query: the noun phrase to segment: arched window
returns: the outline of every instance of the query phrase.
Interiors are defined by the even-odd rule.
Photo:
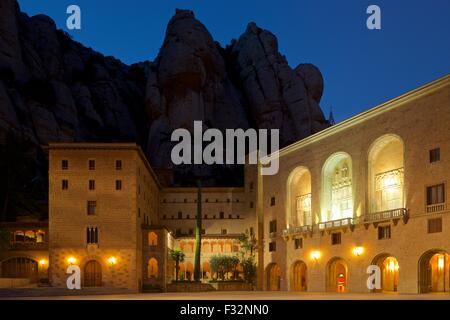
[[[342,151],[334,154],[327,159],[323,167],[322,176],[323,174],[322,185],[322,198],[321,200],[322,222],[326,221],[343,219],[353,217],[353,196],[352,173],[352,162],[350,156]]]
[[[157,234],[154,232],[152,231],[148,233],[148,240],[149,246],[157,246],[158,238]]]
[[[313,221],[311,207],[311,175],[308,169],[304,167],[298,167],[292,171],[287,182],[287,197],[288,219],[289,227],[294,227],[308,225],[312,225]]]
[[[389,134],[377,139],[372,145],[369,150],[368,162],[369,172],[369,200],[370,212],[378,212],[402,208],[404,207],[404,191],[403,187],[404,167],[404,146],[401,138],[395,135]]]
[[[158,278],[158,261],[154,258],[150,258],[148,262],[148,278],[150,279],[154,278]]]

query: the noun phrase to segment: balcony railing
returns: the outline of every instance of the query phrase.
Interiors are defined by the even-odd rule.
[[[367,222],[373,222],[390,220],[394,219],[398,219],[406,217],[407,213],[407,209],[405,208],[397,208],[399,209],[395,209],[378,212],[366,214],[364,217],[364,221]]]
[[[310,232],[312,231],[312,226],[310,225],[303,225],[305,226],[293,227],[286,229],[284,229],[282,234],[285,236],[296,234],[300,234]]]
[[[441,203],[437,204],[427,205],[427,213],[431,213],[443,211],[445,210],[445,203]]]
[[[354,225],[354,221],[353,218],[346,218],[342,219],[324,222],[318,224],[319,228],[320,231],[331,229],[336,229],[346,227],[350,227]]]
[[[11,242],[9,248],[11,250],[48,250],[48,243],[46,242],[38,243],[32,242],[28,242],[14,241],[16,242]]]

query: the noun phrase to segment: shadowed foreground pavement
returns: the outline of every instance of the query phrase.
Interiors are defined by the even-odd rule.
[[[322,293],[280,292],[270,292],[266,291],[260,292],[207,292],[185,293],[152,293],[130,294],[126,292],[116,292],[106,293],[92,290],[82,295],[75,291],[62,290],[58,291],[46,289],[0,289],[0,299],[44,299],[67,300],[450,300],[450,293],[434,294],[398,294],[394,293],[390,294],[350,293],[343,294],[331,293]]]

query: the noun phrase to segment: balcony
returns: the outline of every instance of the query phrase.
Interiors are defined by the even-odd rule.
[[[365,215],[364,217],[364,221],[365,223],[369,223],[385,221],[403,219],[406,224],[408,217],[408,210],[405,208],[397,208],[399,209],[395,209],[378,212],[370,213]]]
[[[305,226],[293,227],[286,229],[284,229],[282,233],[283,237],[287,237],[290,235],[299,235],[312,232],[312,226],[310,225],[303,225]]]
[[[426,211],[428,212],[426,213],[431,213],[440,212],[445,210],[445,203],[438,203],[440,204],[435,204],[427,205]]]
[[[350,228],[352,231],[354,226],[354,222],[353,218],[346,218],[342,219],[324,222],[318,224],[319,230],[322,231],[328,230],[339,229]]]
[[[17,251],[24,250],[28,250],[26,251],[33,250],[48,250],[48,243],[40,242],[41,243],[29,242],[21,242],[17,241],[15,242],[11,242],[9,248],[11,250],[19,250]]]

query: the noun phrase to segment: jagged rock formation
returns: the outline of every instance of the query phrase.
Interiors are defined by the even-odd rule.
[[[155,62],[143,62],[129,66],[112,57],[107,57],[72,40],[66,33],[57,29],[54,22],[45,15],[28,16],[21,12],[16,0],[1,0],[0,5],[0,145],[8,144],[6,136],[36,146],[35,154],[41,152],[41,146],[54,141],[136,141],[146,150],[153,167],[175,171],[175,183],[200,175],[210,177],[209,184],[235,184],[242,180],[242,168],[194,166],[172,168],[170,157],[171,146],[170,137],[172,130],[182,127],[192,129],[194,120],[203,120],[205,127],[224,128],[279,128],[281,133],[281,146],[286,145],[329,126],[319,106],[323,88],[323,81],[319,69],[304,63],[293,70],[278,50],[276,36],[252,23],[238,40],[223,48],[216,42],[202,23],[196,19],[190,10],[178,10],[168,25],[165,39]],[[46,172],[40,172],[45,178]]]

